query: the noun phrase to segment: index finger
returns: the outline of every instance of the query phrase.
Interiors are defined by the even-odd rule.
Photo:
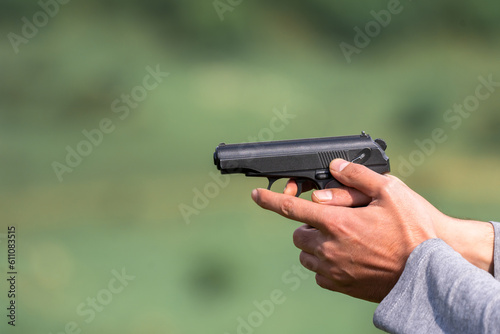
[[[289,179],[283,192],[284,194],[296,196],[298,189],[298,187],[295,179]],[[314,184],[310,181],[308,181],[302,184],[302,193],[309,191],[315,188]]]
[[[334,210],[341,211],[350,208],[338,207],[332,207],[319,204],[300,198],[288,195],[277,193],[263,189],[255,189],[252,193],[252,198],[257,204],[263,208],[277,213],[287,218],[304,223],[324,231],[327,224],[331,224],[331,217],[340,213],[339,211],[334,215]]]

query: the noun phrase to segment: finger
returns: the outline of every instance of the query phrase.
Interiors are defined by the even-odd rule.
[[[265,189],[255,189],[252,193],[252,198],[257,204],[263,208],[277,213],[287,218],[305,223],[321,230],[325,230],[328,224],[334,224],[331,217],[342,216],[346,214],[345,210],[351,210],[350,208],[327,206],[322,205],[300,198],[273,192]]]
[[[293,241],[295,246],[300,249],[310,254],[314,254],[314,251],[324,238],[322,233],[317,229],[308,225],[302,225],[294,231],[293,236]]]
[[[320,259],[311,254],[308,253],[304,251],[302,251],[299,256],[299,260],[302,265],[303,266],[307,269],[314,272],[317,272],[320,263]]]
[[[284,194],[292,196],[295,196],[298,189],[296,182],[292,179],[289,179],[286,184],[285,188],[283,192]]]
[[[329,289],[333,291],[339,291],[349,285],[349,279],[352,277],[344,274],[344,270],[340,269],[341,274],[338,279],[335,279],[334,272],[339,272],[338,264],[321,257],[321,255],[316,252],[313,254],[306,251],[302,251],[299,257],[300,263],[307,269],[316,273],[317,284],[324,288]],[[320,281],[317,279],[320,278]]]
[[[322,260],[317,257],[306,252],[301,252],[299,258],[301,265],[307,269],[316,273],[317,273],[316,278],[320,276],[322,277],[322,283],[328,283],[329,284],[327,288],[331,290],[332,285],[338,288],[342,286],[342,282],[336,282],[331,278],[330,273],[331,266],[330,266]],[[318,284],[323,287],[325,286]]]
[[[312,201],[317,203],[329,205],[342,206],[353,207],[366,206],[371,202],[372,198],[366,195],[360,191],[356,189],[348,187],[341,187],[337,188],[327,189],[321,190],[317,190],[313,192],[311,197]]]
[[[338,283],[330,279],[326,276],[322,274],[318,273],[317,273],[315,278],[316,280],[317,285],[325,289],[327,289],[336,292],[343,292],[342,288],[338,285]]]
[[[345,185],[357,189],[368,196],[376,199],[377,196],[387,183],[389,179],[386,175],[379,174],[376,172],[363,165],[348,162],[342,159],[335,159],[330,164],[330,171],[333,177]]]
[[[288,195],[295,196],[297,192],[298,188],[296,180],[292,179],[290,179],[287,183],[286,185],[283,193]],[[302,188],[302,192],[306,192],[316,188],[313,182],[309,181],[307,181],[303,183]]]

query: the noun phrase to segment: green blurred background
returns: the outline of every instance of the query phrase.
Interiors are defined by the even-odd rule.
[[[1,332],[26,333],[230,333],[376,333],[371,320],[376,305],[320,289],[311,273],[289,271],[300,263],[290,235],[300,225],[259,209],[250,199],[251,189],[267,185],[266,180],[232,176],[228,185],[217,186],[212,158],[215,145],[253,140],[274,140],[359,134],[362,130],[387,141],[393,172],[447,214],[485,220],[499,219],[498,204],[500,180],[497,174],[500,115],[500,92],[495,91],[458,124],[443,119],[448,109],[474,95],[480,76],[500,82],[500,7],[497,2],[454,0],[437,2],[402,1],[389,24],[371,32],[370,44],[353,53],[349,64],[340,48],[342,42],[355,45],[356,28],[363,29],[394,1],[195,1],[73,1],[55,6],[53,1],[2,0],[0,7],[0,40],[1,190],[0,260]],[[15,329],[7,325],[7,227],[11,224],[17,227],[17,320]],[[113,130],[105,134],[82,160],[59,180],[53,167],[54,162],[66,165],[67,148],[86,150],[84,132],[98,129],[103,118],[112,122]],[[170,73],[130,109],[121,99],[123,94],[140,93],[148,68]],[[135,277],[118,293],[109,293],[114,270]],[[447,140],[433,146],[428,142],[434,129],[443,129]],[[283,293],[273,311],[266,302],[277,289]],[[93,298],[97,301],[93,319],[81,310],[90,310]],[[284,123],[276,122],[277,113],[290,115]],[[415,140],[429,144],[424,153]],[[257,304],[269,306],[259,316]],[[112,104],[118,99],[121,112]]]

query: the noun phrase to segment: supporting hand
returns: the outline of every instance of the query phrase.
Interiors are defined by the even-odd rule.
[[[361,165],[338,159],[333,161],[330,166],[332,175],[343,184],[358,191],[345,190],[344,200],[351,201],[354,206],[361,204],[362,200],[371,199],[368,205],[359,207],[350,207],[334,205],[325,205],[261,189],[254,190],[252,197],[261,207],[278,213],[288,218],[307,223],[294,232],[294,244],[302,250],[300,261],[307,268],[316,272],[317,283],[322,287],[363,299],[377,302],[382,300],[394,286],[403,270],[406,260],[415,247],[425,240],[436,237],[435,223],[444,219],[444,215],[395,177],[388,175],[381,175]]]

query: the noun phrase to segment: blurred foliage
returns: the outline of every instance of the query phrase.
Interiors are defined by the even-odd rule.
[[[271,140],[355,134],[363,130],[387,141],[393,171],[447,214],[483,219],[498,219],[498,143],[500,92],[495,92],[454,130],[443,118],[444,112],[475,92],[479,75],[500,81],[499,4],[489,1],[400,2],[404,9],[348,64],[338,44],[353,43],[356,27],[363,29],[373,18],[371,12],[386,9],[389,1],[243,1],[220,19],[211,1],[70,1],[26,44],[21,44],[17,55],[7,37],[9,33],[21,34],[24,16],[29,20],[41,9],[37,1],[3,0],[0,9],[1,42],[0,129],[2,222],[0,236],[10,224],[18,225],[20,274],[19,327],[20,332],[60,332],[69,321],[76,321],[86,333],[236,333],[239,317],[245,317],[255,310],[254,301],[263,301],[275,288],[284,291],[286,300],[254,333],[377,333],[370,321],[376,305],[320,290],[311,274],[295,292],[281,278],[299,259],[290,237],[297,225],[257,209],[248,197],[252,188],[266,185],[266,180],[236,177],[186,222],[179,210],[181,204],[192,206],[198,192],[213,180],[212,152],[217,144],[247,141],[260,135],[279,109],[295,116]],[[74,309],[106,287],[113,269],[123,268],[137,278],[87,325]],[[54,161],[65,163],[68,146],[74,149],[85,137],[81,131],[97,129],[103,118],[111,119],[115,128],[59,183],[52,166]],[[148,65],[171,74],[123,119],[112,108],[112,102],[142,84]],[[436,128],[444,129],[448,138],[408,176],[401,175],[401,161],[420,148],[414,142],[428,139]],[[6,282],[0,282],[0,292],[6,291]],[[2,332],[11,329],[1,322]]]

